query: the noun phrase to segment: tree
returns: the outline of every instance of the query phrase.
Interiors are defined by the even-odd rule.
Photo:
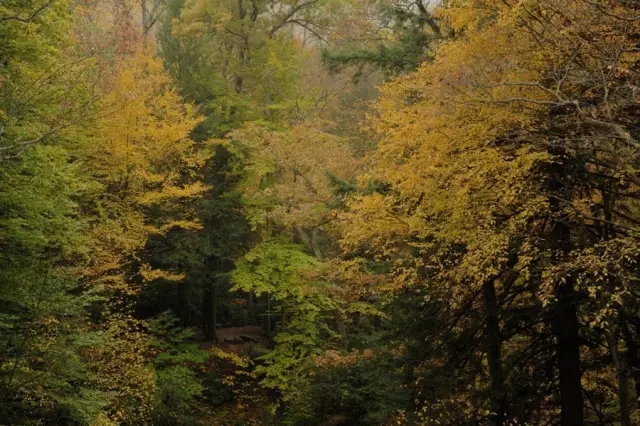
[[[318,14],[320,3],[315,1],[303,2],[296,1],[273,4],[261,1],[251,2],[203,2],[189,1],[184,3],[176,2],[171,4],[172,19],[165,22],[160,34],[161,49],[170,73],[176,78],[187,97],[200,105],[202,114],[207,116],[208,136],[221,136],[243,122],[263,119],[274,122],[280,122],[294,115],[304,104],[297,99],[297,83],[306,53],[299,48],[294,36],[286,30],[296,25],[305,25]]]
[[[2,270],[0,274],[0,333],[3,343],[0,349],[1,415],[8,422],[36,421],[39,417],[54,423],[56,417],[69,421],[88,422],[98,414],[108,401],[108,397],[97,385],[97,378],[82,355],[84,348],[97,340],[87,325],[86,308],[96,296],[89,293],[78,295],[78,270],[68,266],[82,259],[88,250],[88,241],[84,236],[88,223],[82,218],[76,200],[88,187],[82,179],[77,164],[70,163],[70,154],[58,147],[37,146],[24,153],[21,158],[5,165],[0,176],[0,221],[2,256]]]
[[[90,87],[93,76],[91,66],[83,58],[64,53],[74,43],[69,33],[71,19],[67,1],[9,1],[0,6],[0,163],[0,246],[2,251],[0,277],[0,337],[3,342],[0,352],[1,417],[10,423],[63,421],[81,423],[91,422],[108,403],[108,395],[97,386],[98,378],[83,355],[86,346],[95,343],[96,337],[88,327],[86,309],[96,296],[90,292],[79,291],[77,263],[83,262],[90,242],[85,238],[88,224],[78,201],[92,188],[69,149],[78,142],[76,130],[94,119],[95,99]]]
[[[34,146],[55,140],[62,133],[83,122],[90,122],[97,112],[95,106],[96,96],[91,90],[90,83],[93,77],[90,65],[83,56],[65,55],[65,49],[71,48],[74,42],[69,33],[70,26],[69,5],[64,1],[18,1],[4,2],[0,9],[0,82],[0,161],[4,162],[17,157]],[[87,84],[77,84],[77,78],[83,78]]]
[[[100,218],[93,227],[92,232],[97,242],[93,253],[94,261],[87,271],[88,275],[118,292],[129,293],[131,289],[124,273],[138,272],[147,281],[160,277],[169,277],[142,264],[135,265],[138,251],[142,250],[149,236],[153,234],[163,234],[176,227],[189,229],[198,227],[196,213],[187,201],[203,192],[206,187],[195,178],[203,158],[198,155],[188,135],[198,121],[189,105],[183,103],[177,94],[171,90],[168,77],[163,74],[161,63],[141,52],[123,61],[116,71],[112,86],[104,101],[113,108],[97,125],[92,136],[96,142],[82,148],[83,163],[101,186],[91,203],[95,217]],[[167,221],[166,215],[169,211],[173,214]],[[164,214],[158,214],[157,208],[163,209]]]
[[[356,10],[347,15],[349,31],[345,34],[339,28],[333,36],[330,45],[323,53],[323,59],[330,69],[337,70],[341,67],[352,65],[359,66],[356,77],[362,73],[365,66],[369,65],[382,70],[389,76],[414,71],[421,63],[433,60],[438,44],[450,37],[449,31],[443,27],[443,23],[433,11],[434,7],[427,0],[389,2],[373,1],[357,2],[350,6]],[[353,34],[353,26],[362,28]]]
[[[618,164],[634,143],[633,130],[625,126],[630,89],[626,87],[636,65],[634,38],[627,35],[636,21],[625,21],[620,13],[635,17],[633,7],[619,2],[607,3],[616,13],[608,13],[601,5],[578,1],[513,4],[507,2],[477,1],[445,8],[437,12],[460,37],[441,47],[434,63],[387,84],[377,105],[378,114],[372,124],[380,136],[370,177],[388,184],[388,190],[356,197],[345,217],[347,233],[344,243],[350,250],[368,253],[391,263],[398,288],[428,289],[433,285],[445,286],[446,303],[459,311],[474,345],[483,345],[489,369],[487,414],[493,410],[492,422],[502,423],[505,416],[528,422],[533,414],[515,395],[504,396],[507,383],[519,380],[510,364],[527,345],[556,338],[555,348],[541,356],[555,355],[558,371],[547,379],[558,388],[561,424],[584,425],[582,377],[581,330],[589,310],[581,289],[589,280],[576,281],[575,256],[583,250],[594,250],[601,238],[610,239],[611,225],[620,239],[622,226],[633,224],[633,214],[612,221],[606,217],[611,194],[631,202],[633,190],[603,189],[601,158],[613,154],[617,159],[604,164]],[[534,335],[508,329],[524,311],[535,316]],[[483,324],[485,338],[476,340],[478,323]],[[534,375],[540,360],[534,357],[529,371]],[[611,96],[613,86],[619,88],[616,102]],[[607,37],[588,36],[603,30]],[[633,160],[624,163],[634,171]],[[590,80],[596,88],[587,89]]]

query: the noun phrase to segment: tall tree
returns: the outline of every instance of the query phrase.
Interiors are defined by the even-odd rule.
[[[437,12],[460,37],[442,46],[434,63],[386,85],[378,105],[378,114],[372,124],[380,136],[371,176],[389,185],[389,190],[357,197],[348,216],[346,246],[353,250],[374,253],[394,265],[396,285],[420,288],[431,280],[446,286],[450,305],[460,309],[473,342],[478,321],[485,324],[484,342],[489,370],[489,406],[521,421],[531,421],[532,412],[513,394],[502,400],[505,384],[518,380],[506,362],[522,350],[513,338],[542,342],[555,338],[554,352],[545,349],[544,357],[555,356],[556,375],[547,376],[558,390],[561,425],[585,424],[582,338],[588,307],[582,289],[590,280],[578,280],[575,261],[584,250],[591,251],[614,234],[630,243],[635,238],[623,229],[633,224],[633,214],[615,217],[609,209],[613,190],[617,202],[634,204],[633,190],[604,187],[599,179],[609,179],[612,168],[605,172],[600,167],[625,164],[632,176],[635,162],[623,152],[636,144],[626,107],[635,101],[629,83],[637,68],[636,21],[621,19],[623,15],[637,16],[635,8],[622,2],[607,2],[612,14],[601,5],[583,1],[512,3],[486,0],[454,4]],[[519,321],[520,310],[537,316],[536,334],[526,337],[508,330],[512,321]],[[475,300],[484,295],[484,311],[472,312],[482,306]],[[500,424],[505,417],[499,411],[492,418]],[[606,37],[588,36],[604,30]],[[538,368],[531,364],[530,375]]]

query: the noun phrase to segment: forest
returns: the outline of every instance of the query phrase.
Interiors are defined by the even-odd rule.
[[[640,425],[640,1],[631,0],[0,0],[0,425],[35,426],[315,426],[569,426]]]

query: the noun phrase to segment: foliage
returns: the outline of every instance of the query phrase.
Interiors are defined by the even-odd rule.
[[[79,208],[74,199],[86,189],[79,177],[79,169],[74,165],[70,165],[68,153],[59,148],[42,146],[28,150],[20,160],[5,166],[0,174],[0,238],[2,270],[0,274],[0,307],[0,333],[3,343],[0,353],[0,373],[2,393],[2,417],[15,422],[22,418],[35,420],[40,416],[52,419],[60,417],[79,422],[87,421],[97,414],[107,404],[107,396],[96,388],[96,378],[81,355],[83,349],[91,335],[85,324],[86,316],[85,308],[93,299],[89,293],[77,298],[70,293],[78,288],[76,273],[64,265],[83,257],[87,250],[87,241],[82,234],[86,229],[86,222],[78,220]]]
[[[305,228],[318,228],[330,222],[333,216],[332,202],[334,198],[331,186],[331,176],[340,176],[346,179],[354,176],[357,166],[347,142],[323,130],[321,123],[303,122],[297,126],[281,131],[273,131],[258,125],[250,125],[231,133],[229,137],[233,141],[237,141],[246,152],[244,195],[250,222],[255,229],[277,224],[297,232]],[[304,143],[312,139],[313,144]]]
[[[365,16],[367,18],[351,16],[347,24],[364,27],[355,34],[337,34],[333,49],[324,49],[323,59],[330,69],[336,71],[341,67],[355,65],[359,67],[356,73],[357,78],[363,73],[364,66],[369,65],[382,70],[389,76],[415,71],[421,63],[433,60],[438,42],[445,40],[448,36],[442,22],[434,13],[428,0],[390,2],[376,1],[354,2],[352,13]],[[372,26],[361,22],[375,22],[372,28],[366,28]],[[360,22],[354,22],[357,18]]]
[[[157,388],[155,416],[155,424],[185,424],[196,423],[192,415],[197,409],[196,404],[204,389],[197,377],[193,369],[198,364],[202,364],[208,357],[207,352],[199,348],[196,344],[187,341],[194,334],[188,330],[178,328],[176,324],[177,319],[166,313],[151,321],[150,328],[156,339],[151,345],[155,348],[157,354],[153,362],[156,373]]]
[[[170,73],[178,82],[185,94],[200,105],[201,112],[208,117],[201,130],[210,135],[220,136],[245,121],[265,119],[271,121],[281,121],[304,108],[305,101],[297,97],[297,84],[306,54],[290,34],[283,30],[288,26],[304,22],[307,16],[320,7],[316,2],[282,2],[276,7],[262,0],[249,3],[232,1],[187,1],[172,3],[171,10],[172,14],[165,23],[160,35],[161,46]]]
[[[631,26],[616,13],[635,14],[622,2],[606,2],[618,12],[611,13],[591,2],[508,2],[474,1],[456,2],[437,12],[460,37],[440,47],[434,63],[422,65],[416,72],[386,84],[369,123],[380,139],[370,161],[374,165],[364,179],[386,182],[390,191],[355,195],[345,219],[344,248],[392,264],[391,278],[401,299],[407,291],[424,295],[423,309],[439,305],[452,314],[445,323],[456,324],[428,336],[464,362],[447,357],[431,360],[426,356],[413,367],[417,385],[436,370],[431,364],[456,366],[456,376],[465,378],[461,388],[483,376],[479,362],[488,364],[488,380],[442,401],[434,390],[423,391],[427,425],[448,419],[452,411],[461,414],[455,424],[477,421],[538,423],[556,419],[563,424],[582,424],[605,413],[575,408],[584,404],[580,362],[587,368],[584,378],[593,374],[618,386],[622,421],[630,424],[617,337],[605,337],[610,324],[599,330],[597,341],[609,340],[619,376],[606,376],[593,351],[582,348],[583,324],[613,312],[604,307],[606,296],[594,305],[583,298],[585,289],[593,295],[599,285],[582,274],[582,251],[601,253],[601,242],[622,238],[634,245],[634,195],[630,187],[608,187],[620,176],[635,173],[634,161],[629,156],[635,130],[619,123],[629,123],[628,82],[637,66],[636,38],[628,36]],[[607,279],[597,281],[617,298],[616,310],[627,311],[618,286]],[[629,213],[616,217],[610,209],[613,198]],[[553,402],[538,393],[543,383],[556,398]],[[587,398],[608,398],[599,391],[591,388]],[[451,329],[462,339],[460,348],[446,330]],[[531,400],[541,401],[539,413],[528,405]],[[607,35],[583,39],[589,31]],[[558,369],[544,372],[556,360]],[[620,52],[613,58],[604,52]],[[617,89],[618,98],[609,97]]]
[[[247,253],[238,263],[233,275],[235,289],[254,292],[258,296],[265,293],[270,303],[273,303],[280,318],[279,330],[274,339],[275,346],[273,350],[259,358],[266,363],[256,368],[255,372],[260,375],[264,374],[263,384],[268,387],[277,389],[285,394],[285,399],[294,397],[289,393],[295,392],[300,380],[304,379],[310,358],[319,350],[324,327],[322,316],[335,307],[325,293],[323,283],[306,280],[303,273],[317,265],[317,259],[304,253],[301,247],[276,241],[266,241],[259,244]]]
[[[6,424],[39,425],[321,424],[326,425],[631,425],[640,423],[639,211],[640,13],[637,2],[622,0],[451,0],[446,2],[357,0],[6,0],[0,6],[0,418]]]
[[[195,213],[186,202],[204,191],[204,185],[194,178],[203,158],[197,154],[188,135],[198,121],[189,105],[185,105],[169,86],[170,81],[163,72],[161,62],[140,51],[120,64],[109,92],[104,101],[111,109],[108,115],[101,119],[91,135],[95,142],[84,147],[82,153],[83,163],[91,172],[93,179],[102,185],[90,201],[95,219],[92,229],[93,236],[99,243],[93,249],[94,265],[86,272],[112,291],[128,293],[136,289],[131,289],[119,270],[137,257],[136,252],[142,249],[148,237],[153,234],[163,234],[174,228],[195,229],[199,227]],[[181,274],[161,272],[141,264],[138,273],[147,281],[163,277],[177,280]],[[154,207],[173,212],[171,219],[152,215]]]
[[[335,424],[372,425],[387,424],[392,420],[393,413],[400,407],[408,405],[407,397],[402,395],[401,386],[402,374],[393,356],[376,356],[366,353],[341,357],[335,353],[319,358],[316,362],[319,366],[310,385],[311,389],[307,389],[310,408],[305,411],[302,407],[294,405],[289,409],[297,424],[323,424],[328,420]]]
[[[2,266],[0,273],[0,334],[4,343],[0,351],[1,415],[4,420],[17,424],[55,423],[88,424],[107,406],[110,395],[99,386],[99,379],[84,355],[85,348],[97,341],[87,322],[87,307],[97,299],[92,292],[80,290],[78,265],[86,258],[90,243],[86,236],[88,222],[82,214],[81,199],[95,187],[83,174],[73,155],[66,149],[79,141],[75,131],[81,124],[87,124],[96,110],[90,87],[93,74],[90,62],[64,53],[74,42],[70,34],[69,2],[4,1],[0,9],[0,159],[3,164],[0,180],[0,239]]]

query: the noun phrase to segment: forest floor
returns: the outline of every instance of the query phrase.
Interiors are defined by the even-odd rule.
[[[260,326],[243,326],[241,327],[234,327],[218,328],[216,331],[218,341],[218,345],[229,351],[236,353],[246,353],[253,347],[267,348],[269,344],[269,339]]]

